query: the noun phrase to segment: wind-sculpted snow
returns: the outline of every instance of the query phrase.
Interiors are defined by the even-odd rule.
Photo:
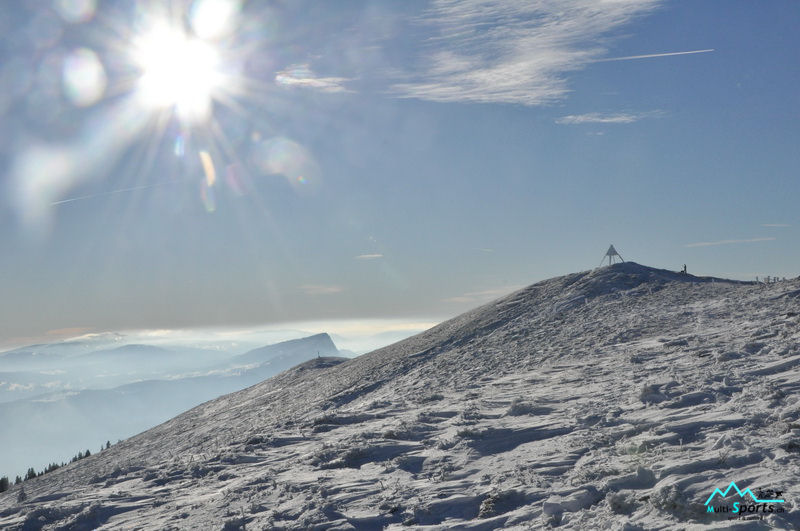
[[[354,359],[317,358],[242,391],[206,403],[107,450],[23,484],[27,499],[19,502],[20,485],[0,496],[0,527],[14,529],[372,529],[415,527],[474,529],[557,527],[567,529],[795,529],[800,527],[800,341],[799,280],[765,285],[699,278],[627,263],[543,281],[451,320],[414,337]],[[716,488],[724,491],[732,481],[763,499],[767,490],[784,501],[745,515],[759,520],[728,520],[742,513],[708,511],[708,507],[746,501],[716,497],[711,505],[705,504]]]

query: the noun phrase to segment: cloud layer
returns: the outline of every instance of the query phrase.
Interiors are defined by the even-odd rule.
[[[686,244],[685,247],[701,247],[747,243],[770,241],[776,240],[776,237],[758,237],[760,238],[742,239],[734,239],[722,240],[706,242],[698,242]]]
[[[659,5],[658,0],[621,0],[600,2],[595,0],[546,0],[535,2],[500,0],[437,0],[421,19],[423,25],[432,27],[434,35],[427,43],[418,70],[406,76],[407,81],[395,84],[392,89],[398,96],[445,102],[513,103],[527,105],[542,105],[562,99],[569,91],[565,75],[599,58],[606,51],[600,43],[612,31],[624,26],[636,17],[649,13]]]
[[[290,66],[276,74],[275,78],[275,82],[280,85],[287,87],[295,87],[312,89],[330,93],[350,92],[344,85],[350,79],[342,77],[316,77],[307,64],[299,64]]]
[[[649,112],[631,113],[599,113],[595,112],[576,115],[568,115],[556,119],[556,123],[564,125],[589,124],[622,124],[633,123],[646,118],[658,117],[663,114],[661,111],[647,111]]]

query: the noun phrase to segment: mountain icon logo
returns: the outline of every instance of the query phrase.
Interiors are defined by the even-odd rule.
[[[741,498],[745,498],[745,495],[749,495],[752,500],[756,503],[784,503],[784,500],[780,499],[758,499],[753,493],[749,487],[744,490],[740,490],[734,481],[732,481],[724,491],[721,491],[718,487],[714,490],[705,503],[707,505],[718,495],[724,499],[733,488]]]

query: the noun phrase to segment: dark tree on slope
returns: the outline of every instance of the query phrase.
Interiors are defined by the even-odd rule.
[[[5,476],[1,478],[0,479],[0,492],[4,492],[8,490],[9,488],[9,478]]]
[[[34,478],[38,476],[34,468],[30,467],[32,468],[29,468],[24,478],[26,481]]]

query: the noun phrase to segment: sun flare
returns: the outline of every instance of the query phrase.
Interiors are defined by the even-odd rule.
[[[213,100],[217,91],[221,88],[223,76],[219,70],[220,64],[219,53],[211,43],[187,36],[184,32],[167,27],[159,27],[139,38],[135,44],[134,59],[141,71],[138,87],[138,92],[143,103],[150,108],[174,108],[180,118],[195,121],[207,118],[210,114]]]

